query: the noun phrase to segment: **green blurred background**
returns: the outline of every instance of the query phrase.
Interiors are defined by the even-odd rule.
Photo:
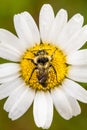
[[[42,5],[46,3],[50,3],[53,7],[55,12],[55,15],[59,9],[62,8],[66,9],[68,11],[69,17],[69,18],[76,13],[80,13],[85,17],[84,24],[86,24],[87,22],[87,0],[0,0],[0,28],[4,28],[11,31],[11,32],[15,33],[13,22],[13,18],[14,14],[21,13],[19,12],[27,11],[31,13],[31,14],[34,18],[38,25],[38,18],[40,9]],[[3,109],[3,105],[6,99],[0,101],[0,130],[38,130],[40,129],[36,127],[33,119],[32,108],[32,107],[28,110],[26,114],[25,114],[19,119],[15,121],[11,121],[8,117],[8,115]],[[60,117],[58,113],[54,110],[54,116],[53,120],[52,125],[49,130],[82,130],[87,130],[87,105],[85,104],[80,103],[82,109],[82,113],[79,116],[75,117],[68,121],[65,120],[61,117]],[[87,90],[87,84],[82,84],[84,88],[85,87]],[[0,59],[0,63],[4,62],[2,61],[4,60]],[[87,45],[85,44],[84,48],[87,48]]]

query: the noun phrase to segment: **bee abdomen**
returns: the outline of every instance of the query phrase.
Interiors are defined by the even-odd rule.
[[[46,87],[46,83],[48,76],[48,75],[45,71],[42,73],[38,72],[37,75],[38,82],[44,87]]]

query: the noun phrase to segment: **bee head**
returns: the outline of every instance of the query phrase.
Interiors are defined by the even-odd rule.
[[[43,56],[48,54],[44,49],[42,50],[37,51],[37,54],[36,52],[35,56],[39,56],[43,55]]]

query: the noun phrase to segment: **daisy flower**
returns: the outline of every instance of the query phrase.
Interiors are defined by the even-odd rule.
[[[80,114],[81,110],[79,105],[78,100],[84,103],[87,103],[87,91],[76,82],[82,82],[87,83],[87,49],[80,49],[84,44],[87,40],[87,25],[82,27],[83,23],[83,16],[79,14],[74,15],[68,22],[67,19],[67,11],[63,9],[59,10],[55,18],[52,7],[48,4],[45,4],[41,9],[39,19],[39,24],[40,32],[37,26],[32,17],[28,12],[24,12],[20,14],[14,15],[14,24],[18,37],[6,30],[0,28],[0,57],[9,60],[9,63],[4,63],[0,65],[0,99],[8,97],[4,105],[4,109],[9,113],[8,115],[10,119],[15,120],[23,115],[29,108],[33,104],[33,110],[34,120],[37,126],[45,129],[49,128],[52,122],[53,116],[53,105],[58,112],[63,118],[67,120],[71,118]]]

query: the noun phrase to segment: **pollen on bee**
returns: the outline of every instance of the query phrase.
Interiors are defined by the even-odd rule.
[[[58,48],[55,46],[51,44],[43,43],[44,44],[35,45],[34,47],[30,48],[26,51],[22,57],[20,64],[21,68],[21,75],[23,79],[28,86],[33,88],[34,89],[42,90],[44,91],[49,90],[55,87],[58,87],[61,83],[65,77],[67,73],[68,69],[68,66],[66,64],[66,57],[62,51]]]

